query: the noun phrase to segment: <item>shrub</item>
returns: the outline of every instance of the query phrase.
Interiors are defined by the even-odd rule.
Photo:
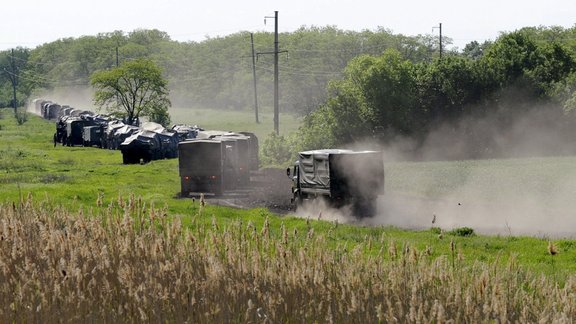
[[[441,228],[439,227],[431,227],[430,230],[431,233],[434,234],[441,234],[442,232]]]
[[[456,228],[449,232],[450,235],[465,237],[467,237],[474,236],[475,234],[473,229],[468,227],[459,227],[461,228]]]
[[[18,125],[21,125],[28,121],[28,114],[24,108],[19,108],[16,110],[15,117]]]
[[[262,149],[262,155],[263,163],[269,165],[283,165],[289,162],[292,156],[291,146],[289,142],[284,136],[271,133],[266,139],[263,144]]]

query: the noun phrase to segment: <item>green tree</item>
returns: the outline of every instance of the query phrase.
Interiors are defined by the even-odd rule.
[[[21,106],[25,100],[25,98],[30,92],[31,86],[27,76],[27,65],[30,53],[28,49],[22,48],[19,47],[13,50],[8,50],[0,53],[0,106]],[[16,89],[16,103],[14,103],[14,86]]]
[[[281,135],[277,135],[273,132],[266,138],[262,146],[262,155],[264,163],[270,165],[282,165],[290,161],[292,157],[291,146],[289,142],[285,137]]]
[[[420,106],[425,117],[429,122],[434,123],[448,121],[453,121],[461,117],[467,108],[477,103],[480,99],[483,88],[475,74],[474,64],[472,60],[461,56],[448,55],[441,60],[437,60],[429,64],[423,64],[418,66],[417,72]]]
[[[363,56],[353,60],[347,68],[348,77],[360,91],[365,101],[365,109],[361,112],[366,115],[365,119],[371,122],[371,130],[376,138],[387,139],[398,134],[407,135],[413,134],[419,127],[420,112],[417,103],[417,85],[415,75],[415,67],[413,63],[403,58],[397,50],[389,49],[378,57]]]
[[[389,140],[400,134],[406,136],[412,136],[420,130],[422,112],[419,106],[415,67],[413,63],[404,59],[398,51],[393,49],[388,49],[381,55],[377,57],[365,55],[352,60],[346,68],[346,77],[343,81],[333,82],[330,87],[331,96],[324,105],[306,118],[303,126],[300,130],[301,134],[300,144],[306,149],[310,149],[317,145],[327,148],[335,146],[340,146],[368,139],[381,140]]]
[[[161,69],[149,59],[139,59],[123,63],[119,67],[94,73],[91,78],[91,83],[96,90],[94,100],[95,105],[105,109],[112,114],[125,119],[128,124],[133,124],[141,117],[148,116],[151,121],[159,122],[165,126],[169,121],[168,111],[169,104],[167,82],[162,76]]]
[[[466,44],[462,52],[464,56],[474,60],[478,59],[483,56],[485,51],[491,45],[491,41],[485,41],[485,42],[481,44],[477,41],[473,41],[467,44]]]

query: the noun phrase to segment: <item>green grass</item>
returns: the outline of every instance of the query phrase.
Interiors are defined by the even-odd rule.
[[[324,236],[332,247],[351,250],[360,243],[372,242],[369,248],[362,244],[366,258],[376,254],[379,249],[388,248],[393,241],[399,251],[407,245],[422,252],[429,247],[433,256],[461,257],[458,262],[498,262],[505,266],[512,258],[523,267],[547,274],[552,274],[560,280],[568,275],[576,273],[576,242],[572,240],[555,240],[559,253],[553,257],[547,253],[547,238],[476,235],[468,238],[444,233],[442,240],[434,230],[409,231],[391,227],[367,227],[301,219],[287,216],[279,217],[262,208],[243,210],[207,205],[204,209],[189,199],[178,199],[179,179],[176,159],[155,161],[145,165],[122,165],[121,152],[81,147],[71,148],[52,145],[53,123],[31,115],[25,124],[18,126],[9,109],[0,109],[0,203],[16,204],[30,194],[37,204],[60,205],[73,211],[84,210],[97,212],[108,207],[115,208],[132,194],[142,199],[148,206],[165,207],[170,217],[180,217],[185,226],[193,226],[194,222],[210,223],[214,220],[222,230],[239,219],[247,224],[251,222],[260,230],[264,221],[269,220],[271,235],[282,236],[281,225],[285,226],[290,233],[297,231],[302,237],[312,229],[316,235]],[[571,157],[562,158],[416,163],[392,163],[387,165],[387,193],[406,193],[430,197],[439,196],[470,183],[475,184],[470,192],[481,192],[483,186],[497,187],[507,192],[522,190],[536,194],[573,187],[572,183],[563,183],[562,188],[554,185],[568,170],[575,171],[576,160]],[[233,125],[243,130],[248,120],[238,120],[234,114],[217,114],[218,120],[205,125]],[[103,196],[103,207],[96,206],[99,195]],[[450,250],[451,240],[456,244],[455,255]],[[532,174],[533,180],[528,179],[524,174]]]

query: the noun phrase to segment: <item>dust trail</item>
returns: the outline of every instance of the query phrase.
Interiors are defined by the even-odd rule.
[[[333,218],[343,222],[374,226],[390,225],[410,229],[426,229],[433,226],[448,230],[459,227],[471,227],[478,233],[494,235],[527,235],[539,237],[557,237],[576,238],[576,149],[575,115],[564,114],[548,107],[532,107],[506,114],[501,112],[479,117],[467,117],[457,122],[439,125],[420,141],[400,136],[379,148],[384,153],[386,185],[386,194],[379,198],[377,216],[357,220],[347,212],[332,211],[321,214],[327,219]],[[357,143],[349,147],[357,149],[376,147],[375,143]],[[317,215],[320,211],[314,210],[309,215]]]
[[[31,95],[31,99],[39,98],[43,98],[59,104],[71,106],[77,109],[86,110],[96,112],[100,111],[94,105],[92,100],[94,91],[91,87],[85,86],[70,86],[68,87],[63,87],[51,90],[38,91]],[[30,101],[27,106],[27,112],[35,113],[32,101]]]
[[[379,212],[377,216],[367,221],[366,224],[375,225],[391,225],[411,229],[424,229],[432,227],[438,227],[444,230],[449,230],[460,227],[469,227],[482,234],[515,236],[524,235],[539,237],[557,237],[576,238],[576,219],[574,209],[564,208],[548,209],[542,206],[539,201],[530,199],[512,200],[508,203],[479,200],[460,200],[456,194],[442,199],[428,199],[399,195],[392,195],[381,197],[379,204]]]
[[[383,149],[388,164],[395,165],[387,170],[387,195],[379,199],[379,216],[369,220],[370,224],[422,229],[432,227],[431,220],[436,216],[435,226],[445,229],[467,226],[480,233],[502,235],[527,235],[541,237],[563,237],[576,238],[576,150],[576,136],[571,115],[564,116],[545,107],[528,109],[520,115],[503,122],[503,116],[498,114],[476,118],[467,118],[456,123],[442,125],[430,133],[416,151],[414,141],[399,139]],[[417,160],[426,162],[394,162]]]
[[[338,209],[331,207],[322,199],[317,199],[306,202],[296,210],[295,216],[302,218],[313,220],[318,220],[336,222],[344,224],[359,223],[359,220],[351,213],[351,207],[347,206]]]

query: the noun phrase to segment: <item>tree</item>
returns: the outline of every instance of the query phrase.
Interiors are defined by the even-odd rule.
[[[29,94],[29,83],[23,75],[26,74],[26,68],[30,53],[28,49],[18,47],[16,49],[5,51],[0,53],[0,104],[5,105],[9,103],[14,109],[15,113],[17,106],[21,105],[24,100],[24,97]]]
[[[162,76],[161,70],[155,63],[148,59],[139,59],[128,61],[116,68],[95,72],[91,78],[91,83],[96,89],[94,102],[97,106],[106,108],[112,114],[125,119],[127,124],[135,124],[140,117],[148,116],[151,121],[159,122],[165,126],[169,123],[168,108],[171,104],[168,98],[167,82]]]
[[[419,129],[420,113],[417,104],[417,86],[415,78],[415,68],[413,63],[403,58],[401,54],[395,49],[388,49],[381,55],[377,57],[361,56],[351,61],[347,68],[348,77],[362,94],[366,104],[366,119],[372,123],[372,131],[378,139],[389,139],[397,134],[410,135]]]

